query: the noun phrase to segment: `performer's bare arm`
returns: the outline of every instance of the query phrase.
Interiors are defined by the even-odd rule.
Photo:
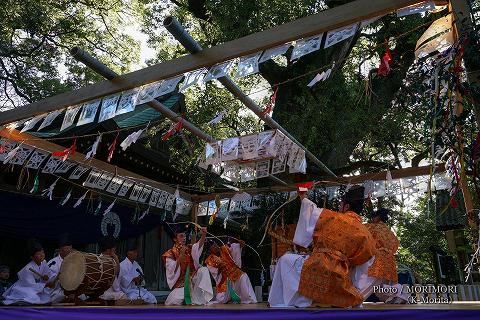
[[[203,247],[203,246],[205,242],[206,237],[207,229],[206,227],[202,227],[201,230],[201,237],[199,241],[198,242],[199,248]]]

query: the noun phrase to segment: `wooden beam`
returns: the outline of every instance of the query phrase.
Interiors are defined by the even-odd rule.
[[[70,156],[69,159],[79,163],[80,164],[84,164],[105,171],[112,173],[110,174],[118,175],[129,178],[140,183],[143,183],[167,192],[174,194],[175,189],[162,183],[147,178],[125,169],[120,168],[103,161],[97,159],[85,160],[85,155],[76,151],[75,154]],[[15,130],[2,129],[0,132],[0,137],[18,142],[22,142],[26,145],[52,153],[53,152],[65,150],[65,147],[53,143]],[[180,190],[181,197],[187,200],[191,200],[191,195]]]
[[[387,171],[380,172],[364,174],[350,177],[343,177],[337,180],[323,181],[319,181],[317,185],[328,186],[335,186],[347,184],[359,184],[369,180],[378,181],[386,180]],[[393,170],[390,171],[392,179],[397,179],[418,176],[429,175],[431,166],[423,166],[421,167],[416,167]],[[244,190],[252,195],[269,193],[272,192],[288,192],[297,190],[295,183],[287,186],[274,186],[267,188],[261,188],[249,190]],[[198,203],[206,201],[214,200],[217,194],[222,198],[230,198],[238,192],[230,191],[232,192],[215,193],[204,195],[192,195],[192,200]],[[437,165],[435,173],[445,172],[445,165],[442,163]]]
[[[109,81],[105,81],[70,92],[64,93],[51,97],[20,107],[0,113],[0,125],[6,124],[33,116],[75,105],[98,98],[171,77],[204,67],[212,66],[218,63],[257,52],[298,39],[314,35],[392,12],[403,7],[422,2],[418,0],[358,0],[353,2],[327,10],[311,16],[306,17],[260,32],[253,34],[210,48],[206,49],[199,53],[164,62],[147,68],[119,76]]]

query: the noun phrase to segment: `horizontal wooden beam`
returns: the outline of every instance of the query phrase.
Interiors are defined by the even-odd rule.
[[[75,105],[98,98],[171,77],[204,67],[212,66],[218,63],[257,52],[298,39],[314,35],[392,12],[400,8],[424,1],[416,0],[358,0],[346,4],[263,31],[250,35],[206,49],[194,55],[188,55],[177,59],[171,60],[140,70],[116,77],[111,80],[98,83],[70,92],[60,94],[20,107],[0,113],[0,125],[6,124],[33,116]]]
[[[123,177],[127,177],[137,182],[142,183],[173,194],[176,190],[169,186],[142,176],[128,170],[118,167],[97,159],[85,160],[85,155],[76,151],[75,154],[69,156],[69,159],[79,163],[80,164],[84,164],[108,172],[114,175],[118,175]],[[1,129],[0,132],[0,136],[7,139],[18,142],[24,142],[25,145],[31,146],[51,153],[53,152],[65,150],[65,147],[53,143],[43,139],[38,138],[28,134],[22,133],[16,130]],[[180,196],[184,199],[191,201],[191,195],[180,190]]]
[[[359,184],[369,180],[378,181],[386,180],[387,171],[380,171],[382,172],[364,174],[356,176],[339,178],[338,180],[320,181],[316,184],[322,186],[335,186],[347,184]],[[421,167],[416,167],[393,170],[390,171],[392,179],[396,179],[419,176],[429,175],[431,166],[423,166]],[[261,188],[244,191],[252,195],[263,194],[277,192],[288,192],[297,190],[297,186],[294,184],[286,186],[274,186],[267,188]],[[216,193],[204,195],[192,195],[192,200],[198,203],[206,201],[214,200],[217,195],[221,198],[230,198],[238,192],[231,191],[231,192]],[[445,165],[442,163],[437,165],[435,173],[445,172]]]

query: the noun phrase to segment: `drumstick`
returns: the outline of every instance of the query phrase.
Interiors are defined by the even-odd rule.
[[[30,271],[35,274],[42,278],[45,277],[43,275],[32,268],[29,268],[29,272]]]

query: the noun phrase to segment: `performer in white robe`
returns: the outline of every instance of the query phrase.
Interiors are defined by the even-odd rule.
[[[11,287],[4,292],[3,297],[6,299],[2,302],[6,305],[17,304],[49,304],[51,301],[50,293],[45,286],[53,287],[53,283],[49,282],[52,278],[51,272],[45,260],[45,255],[42,247],[37,241],[31,244],[32,260],[23,268],[18,273],[18,281],[14,283]]]
[[[60,238],[59,242],[59,246],[58,255],[51,259],[47,264],[50,269],[53,279],[51,279],[55,282],[55,286],[53,289],[49,289],[46,291],[50,291],[52,303],[57,303],[63,301],[65,298],[64,292],[57,278],[64,258],[72,252],[72,244],[67,234],[63,234]]]
[[[299,287],[302,269],[305,262],[309,257],[309,255],[292,253],[286,252],[278,261],[274,270],[274,275],[270,291],[268,300],[271,307],[307,307],[311,306],[313,301],[299,293]],[[300,187],[299,192],[301,203],[300,214],[293,241],[297,245],[306,248],[312,244],[316,224],[322,213],[323,208],[318,208],[315,203],[306,198],[306,193],[309,188]],[[368,268],[374,261],[374,256],[370,260],[360,265],[352,267],[350,275],[353,285],[357,287],[363,276],[367,274]],[[346,208],[342,208],[342,212],[346,212]]]
[[[188,271],[188,284],[190,288],[189,292],[192,304],[199,305],[205,305],[211,301],[213,297],[213,290],[210,278],[210,274],[207,267],[202,267],[199,262],[202,252],[206,235],[206,228],[202,228],[202,234],[200,240],[196,243],[190,246],[186,246],[186,237],[185,233],[177,231],[173,236],[174,242],[173,248],[169,250],[162,255],[166,270],[167,283],[172,290],[165,301],[165,305],[181,305],[185,302],[185,280]]]
[[[135,243],[132,241],[128,243],[127,253],[127,257],[120,263],[120,271],[119,275],[121,290],[126,294],[129,299],[133,300],[140,299],[147,303],[152,304],[156,304],[157,302],[155,296],[143,287],[145,283],[142,269],[136,260],[138,256],[138,251]]]
[[[241,304],[257,303],[257,299],[249,278],[247,274],[241,270],[241,251],[244,243],[234,243],[229,246],[217,247],[219,246],[215,243],[210,244],[210,256],[204,261],[216,283],[216,290],[215,303],[228,303],[231,299],[230,293],[227,286],[227,281],[231,281],[233,291],[239,296]]]
[[[122,290],[120,284],[120,279],[117,273],[111,287],[104,292],[99,298],[105,300],[127,300],[128,298],[126,294]],[[119,267],[119,260],[116,254],[116,246],[115,239],[111,237],[106,237],[100,242],[101,252],[102,250],[102,255],[106,255],[112,257],[116,262]]]

